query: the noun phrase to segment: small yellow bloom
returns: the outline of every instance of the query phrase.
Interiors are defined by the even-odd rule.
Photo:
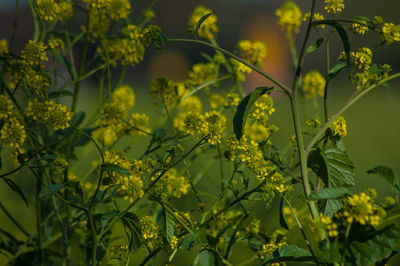
[[[347,135],[347,127],[345,119],[341,116],[339,116],[329,127],[329,128],[334,136],[343,137]]]
[[[306,98],[310,99],[311,98],[317,96],[323,97],[324,95],[325,86],[326,82],[325,78],[321,75],[321,73],[316,70],[313,70],[305,74],[303,82],[302,90],[306,93]]]
[[[278,18],[278,24],[285,30],[287,34],[291,34],[293,32],[298,33],[301,23],[302,17],[302,13],[301,11],[295,2],[291,1],[287,1],[284,5],[277,9],[275,13]]]
[[[188,32],[190,33],[194,33],[196,29],[198,23],[201,18],[206,15],[211,13],[211,15],[208,16],[206,20],[204,20],[197,32],[198,36],[205,38],[210,40],[214,38],[214,33],[218,33],[218,28],[216,24],[218,19],[216,15],[212,14],[212,11],[208,9],[203,6],[197,6],[194,10],[189,20],[188,25]]]
[[[327,13],[331,13],[335,14],[340,12],[344,9],[344,5],[343,0],[325,0],[325,11],[326,9]]]

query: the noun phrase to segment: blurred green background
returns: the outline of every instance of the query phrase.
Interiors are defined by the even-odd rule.
[[[290,58],[285,36],[277,26],[274,14],[275,9],[285,2],[280,0],[221,0],[197,1],[161,0],[155,6],[154,11],[156,15],[154,24],[160,25],[165,35],[169,37],[189,37],[186,31],[187,21],[193,8],[200,4],[212,9],[217,16],[220,30],[218,37],[221,46],[232,51],[239,39],[260,40],[266,42],[269,52],[265,64],[265,70],[286,84],[290,84],[292,75]],[[390,87],[378,87],[365,96],[344,114],[348,124],[348,136],[343,139],[349,154],[356,167],[356,185],[352,191],[358,192],[370,187],[376,188],[379,202],[391,194],[389,186],[376,176],[366,174],[367,170],[382,164],[391,167],[398,176],[400,172],[400,81],[390,81]],[[147,50],[144,61],[128,70],[126,82],[134,87],[136,94],[135,112],[147,112],[153,121],[160,115],[148,93],[151,81],[160,76],[166,76],[176,81],[181,81],[187,78],[187,74],[192,64],[201,60],[200,53],[212,51],[202,46],[171,43],[169,48],[161,54],[151,48]],[[399,24],[400,0],[387,0],[379,2],[368,0],[345,0],[346,7],[341,17],[350,17],[356,15],[371,17],[378,14],[386,20]],[[369,46],[374,53],[373,62],[380,64],[386,63],[392,65],[393,73],[400,72],[400,48],[398,44],[393,44],[387,47],[375,47],[379,42],[379,34],[367,33],[366,37],[355,36],[350,33],[353,49],[363,46]],[[1,181],[0,186],[0,200],[30,232],[35,233],[34,206],[28,206]],[[278,125],[280,129],[273,139],[276,146],[283,148],[287,145],[289,139],[294,133],[288,99],[282,96],[276,95],[275,100],[276,113],[272,117],[271,122]],[[347,73],[342,73],[329,87],[329,111],[334,112],[342,106],[354,90],[354,86],[348,81]],[[31,16],[25,0],[21,0],[18,19],[16,46],[21,48],[32,35],[33,29]],[[96,107],[90,104],[97,98],[96,77],[84,83],[77,110],[85,110],[89,117]],[[14,1],[0,0],[0,39],[11,37]],[[321,49],[306,58],[304,70],[318,69],[324,71],[324,51]],[[265,212],[263,206],[259,204],[257,217],[262,218],[262,227],[271,232],[277,223],[268,218],[275,208]],[[33,180],[27,180],[26,172],[12,176],[32,200]],[[94,156],[93,150],[82,149],[81,155],[87,158],[74,164],[72,170],[80,171],[87,168]],[[248,92],[258,86],[264,86],[269,84],[256,74],[251,74],[244,86]],[[23,236],[0,210],[0,227],[15,234],[23,239]],[[331,51],[333,65],[342,48],[338,37],[333,39]],[[9,150],[3,149],[1,154],[3,158],[3,166],[0,173],[4,173],[14,168],[7,161]],[[140,154],[149,140],[143,136],[136,140],[139,144],[130,155]],[[134,10],[133,16],[138,15],[147,1],[130,1]],[[308,9],[312,1],[296,1],[304,11]],[[176,265],[184,265],[184,258],[177,257]],[[243,261],[233,256],[232,263]],[[301,33],[298,37],[298,44],[302,43]],[[0,254],[0,265],[5,262]],[[393,260],[391,266],[399,263]],[[149,106],[154,107],[149,112]]]

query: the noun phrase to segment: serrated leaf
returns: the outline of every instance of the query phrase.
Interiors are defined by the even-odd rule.
[[[347,188],[339,187],[337,188],[324,188],[317,191],[312,192],[309,196],[309,199],[312,200],[318,200],[335,199],[339,198],[345,195],[349,195],[352,193]]]
[[[200,18],[196,25],[196,26],[194,34],[197,35],[197,33],[203,23],[208,17],[212,15],[212,13],[207,13],[209,14],[206,14]]]
[[[27,206],[29,206],[27,199],[22,191],[16,183],[12,180],[8,178],[4,177],[2,178],[10,188],[14,191],[23,199]]]
[[[283,210],[284,210],[284,203],[285,203],[283,198],[282,197],[280,201],[279,214],[279,220],[281,227],[286,228],[284,229],[289,230],[288,221],[287,223],[286,217]]]
[[[307,53],[311,53],[319,48],[320,46],[324,41],[324,40],[325,39],[321,38],[317,40],[312,44],[308,47],[306,48],[305,52]]]
[[[197,231],[193,231],[193,232],[186,236],[183,241],[182,244],[182,248],[184,251],[188,251],[194,246],[196,241],[199,236],[199,232]]]
[[[329,71],[327,75],[327,80],[331,80],[332,79],[336,76],[343,70],[349,66],[350,65],[346,62],[341,62],[332,67]]]
[[[103,164],[101,167],[103,171],[110,172],[114,172],[125,175],[125,176],[129,176],[130,174],[130,172],[126,169],[117,165],[109,164]]]
[[[165,237],[168,243],[170,243],[174,235],[175,223],[175,218],[173,217],[171,213],[170,213],[166,210],[164,210],[165,214]]]
[[[141,244],[141,237],[142,235],[140,223],[138,216],[130,212],[127,212],[122,218],[123,225],[128,229],[127,234],[128,239],[129,243],[129,250],[131,251],[135,251],[139,249]]]
[[[307,261],[314,260],[310,252],[309,251],[298,247],[294,245],[285,245],[278,248],[278,249],[273,252],[272,257],[266,261],[267,263],[285,261]]]
[[[40,191],[39,196],[41,200],[45,200],[49,199],[53,196],[64,187],[62,184],[51,184],[45,187]]]
[[[347,259],[353,262],[357,265],[370,265],[374,264],[389,255],[394,248],[399,244],[400,234],[400,230],[394,226],[390,226],[376,233],[376,235],[365,241],[351,241],[350,246],[350,251],[347,255]],[[368,235],[367,231],[364,235]],[[361,233],[357,233],[357,237],[358,235]]]
[[[324,215],[331,217],[344,206],[340,200],[330,199],[329,201],[328,199],[325,206]]]
[[[335,28],[339,35],[342,41],[344,50],[346,54],[346,60],[349,65],[350,55],[350,42],[345,29],[344,29],[342,25],[337,22],[333,21],[330,21],[324,20],[322,21],[317,21],[313,22],[314,25],[318,25],[323,24],[328,25]]]
[[[335,187],[349,187],[354,186],[355,182],[354,166],[348,157],[345,151],[339,149],[335,147],[333,148],[329,148],[325,150],[316,149],[311,152],[307,163],[310,168],[316,173],[318,177],[322,178],[328,188],[331,184]]]
[[[273,87],[259,87],[255,89],[255,90],[245,97],[242,100],[238,106],[235,114],[233,120],[233,125],[235,134],[237,139],[240,140],[243,134],[245,124],[249,113],[251,108],[257,99],[266,93],[267,93],[273,89]]]
[[[395,194],[396,193],[398,195],[400,194],[400,190],[399,179],[391,168],[383,165],[379,165],[381,166],[377,166],[372,169],[367,171],[368,174],[377,174],[385,180],[392,188]]]

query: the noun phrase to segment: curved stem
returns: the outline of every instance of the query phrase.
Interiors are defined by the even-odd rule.
[[[208,46],[225,54],[231,57],[245,65],[258,73],[266,78],[272,82],[280,88],[286,93],[289,94],[290,90],[284,85],[265,72],[261,69],[244,60],[230,52],[222,48],[216,46],[207,42],[202,41],[193,39],[184,39],[172,38],[167,40],[170,42],[190,42],[200,44],[207,46]]]
[[[351,106],[367,93],[376,87],[390,80],[400,77],[400,73],[396,73],[396,74],[390,76],[380,81],[361,91],[361,92],[357,91],[353,94],[347,102],[338,112],[333,115],[331,119],[322,126],[322,127],[315,135],[309,143],[305,151],[307,157],[310,151],[327,129],[335,120],[335,119],[343,113]]]

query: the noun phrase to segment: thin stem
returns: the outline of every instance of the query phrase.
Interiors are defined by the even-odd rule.
[[[16,0],[15,5],[14,15],[13,24],[13,29],[10,42],[10,52],[12,52],[14,44],[16,33],[18,22],[18,18],[17,20],[18,15],[18,11],[19,5],[20,0]]]
[[[291,212],[291,213],[295,220],[298,227],[301,232],[304,239],[309,250],[315,261],[318,266],[319,264],[319,263],[315,254],[313,251],[310,243],[300,222],[294,211],[292,206],[289,200],[282,194],[281,195],[282,197],[288,206]]]
[[[8,218],[12,221],[21,232],[29,238],[33,238],[32,237],[22,225],[16,220],[0,201],[0,207],[4,212]]]
[[[39,23],[36,12],[34,6],[32,2],[32,0],[28,0],[28,4],[31,10],[33,18],[34,27],[34,31],[33,40],[38,40],[40,31],[39,24]]]
[[[182,101],[188,97],[209,86],[222,81],[228,79],[232,77],[231,75],[226,75],[211,81],[209,81],[203,84],[198,86],[182,97],[181,101]]]
[[[307,157],[310,151],[318,141],[328,128],[336,119],[339,116],[343,113],[351,106],[367,93],[376,87],[390,80],[400,77],[400,72],[383,79],[377,83],[370,86],[362,90],[361,92],[357,91],[353,94],[347,102],[338,112],[334,114],[330,120],[323,125],[321,129],[317,132],[309,143],[305,151]]]
[[[272,82],[280,88],[286,93],[290,93],[290,90],[284,85],[265,72],[261,69],[244,60],[230,52],[224,49],[203,41],[192,39],[184,39],[172,38],[167,40],[170,42],[190,42],[204,45],[210,47],[223,53],[231,57],[252,69]]]

